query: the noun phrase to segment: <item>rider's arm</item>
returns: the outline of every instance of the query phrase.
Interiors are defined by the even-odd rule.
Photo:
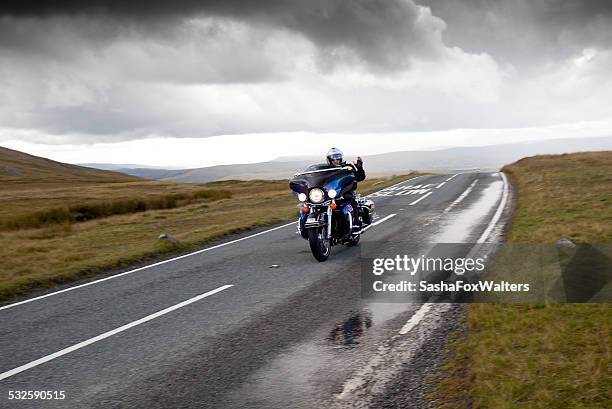
[[[363,163],[360,157],[359,157],[355,163],[354,166],[355,170],[354,172],[355,176],[355,180],[358,182],[363,181],[366,177],[365,171],[364,171],[363,167]]]

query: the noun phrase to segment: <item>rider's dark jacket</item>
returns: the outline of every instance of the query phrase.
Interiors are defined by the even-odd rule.
[[[355,182],[361,182],[361,181],[365,180],[366,176],[365,172],[363,168],[363,162],[358,160],[355,164],[351,163],[344,162],[339,165],[340,166],[349,166],[353,168],[353,172],[355,177]],[[351,190],[356,190],[357,186],[357,183],[355,183],[353,189]]]
[[[343,162],[337,167],[344,166],[349,166],[353,168],[353,173],[355,178],[355,182],[352,188],[343,195],[344,199],[350,203],[354,210],[354,215],[356,219],[357,203],[355,199],[355,191],[357,188],[357,183],[362,181],[367,177],[363,168],[363,162],[358,160],[355,164],[351,163]],[[330,167],[334,167],[331,164]]]

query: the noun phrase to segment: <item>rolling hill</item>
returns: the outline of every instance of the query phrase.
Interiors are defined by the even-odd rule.
[[[55,181],[68,181],[72,180],[76,181],[99,182],[127,182],[141,180],[137,177],[121,173],[91,168],[58,162],[48,159],[31,155],[26,153],[2,147],[0,147],[0,181],[4,182],[15,181],[31,181],[35,180],[48,182]]]

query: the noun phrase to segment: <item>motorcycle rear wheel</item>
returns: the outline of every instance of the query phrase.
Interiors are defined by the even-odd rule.
[[[346,244],[351,247],[354,246],[355,246],[359,243],[360,239],[360,234],[358,235],[352,235]]]

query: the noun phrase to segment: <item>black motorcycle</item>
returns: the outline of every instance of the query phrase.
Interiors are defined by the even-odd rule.
[[[357,245],[361,235],[373,221],[375,209],[373,201],[356,195],[356,200],[358,205],[357,216],[360,224],[358,228],[353,226],[352,205],[343,199],[343,194],[351,190],[356,182],[351,167],[333,167],[323,164],[311,166],[304,171],[296,174],[290,181],[290,187],[301,203],[298,225],[298,233],[309,242],[312,253],[317,260],[321,262],[327,260],[332,246],[340,244],[351,246]]]

